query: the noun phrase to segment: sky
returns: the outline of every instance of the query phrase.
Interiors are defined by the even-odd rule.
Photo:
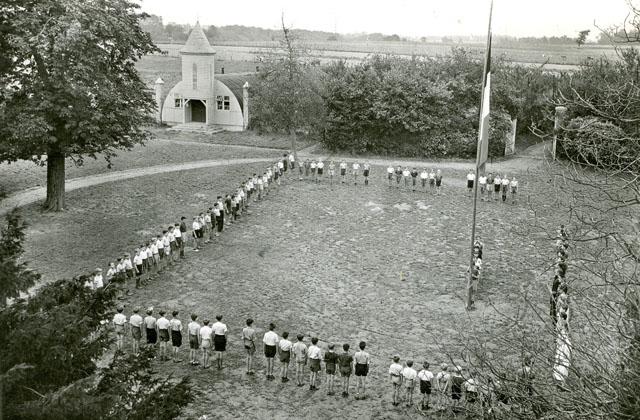
[[[194,23],[198,18],[202,25],[241,25],[275,29],[279,26],[281,14],[284,13],[286,24],[294,28],[343,33],[378,32],[409,37],[457,35],[482,35],[486,33],[489,5],[489,0],[313,0],[241,0],[237,1],[195,0],[138,0],[147,13],[163,16],[163,22]],[[591,29],[593,38],[598,32],[595,26],[606,27],[622,23],[629,10],[626,0],[494,0],[493,27],[494,34],[515,36],[575,36],[579,30]]]

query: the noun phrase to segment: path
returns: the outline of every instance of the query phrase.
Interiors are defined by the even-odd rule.
[[[66,180],[65,187],[67,192],[82,188],[139,177],[172,172],[233,165],[266,162],[273,160],[273,158],[239,158],[241,159],[218,160],[207,160],[188,162],[177,164],[169,164],[138,168],[75,178]],[[8,195],[4,200],[0,201],[0,216],[2,216],[14,208],[31,204],[46,197],[46,187],[34,187]]]
[[[67,191],[118,181],[139,177],[163,173],[242,164],[266,162],[270,161],[274,158],[239,158],[241,159],[195,161],[176,164],[169,164],[138,168],[74,178],[66,180],[65,187]],[[540,165],[541,161],[544,156],[545,143],[540,143],[525,150],[523,154],[510,159],[487,165],[489,169],[502,172],[507,171],[522,171]],[[387,166],[391,161],[395,165],[425,167],[440,169],[466,170],[473,167],[473,161],[440,161],[442,162],[374,158],[376,159],[365,159],[372,165]],[[0,216],[4,215],[14,208],[31,204],[46,197],[46,187],[35,187],[10,194],[0,202]],[[351,161],[354,157],[329,155],[324,160],[332,159],[336,161],[342,160]],[[299,152],[302,157],[309,156],[308,152],[315,146],[311,146]],[[231,145],[221,145],[226,147],[245,148],[254,148],[253,146]],[[180,143],[186,142],[167,139],[157,139],[161,141]],[[222,146],[219,144],[197,143],[201,145]]]

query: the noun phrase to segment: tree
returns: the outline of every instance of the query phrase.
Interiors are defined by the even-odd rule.
[[[282,23],[282,36],[279,49],[266,57],[265,64],[261,66],[255,83],[252,87],[253,105],[251,126],[260,132],[271,131],[292,134],[291,144],[292,151],[297,161],[296,137],[301,132],[318,134],[322,131],[324,116],[324,106],[321,94],[323,72],[312,64],[309,56],[297,34],[285,25],[283,16]]]
[[[586,39],[590,32],[590,30],[583,30],[578,33],[578,36],[576,40],[578,47],[582,46],[586,41]]]
[[[40,278],[39,274],[29,269],[26,262],[20,262],[19,259],[23,252],[24,229],[26,225],[21,219],[17,210],[14,210],[6,216],[7,225],[0,230],[0,307],[5,306],[8,299],[19,297],[21,293],[26,293]]]
[[[1,15],[6,18],[8,47],[6,52],[12,59],[12,64],[0,74],[0,161],[10,161],[46,156],[47,172],[47,188],[46,209],[57,211],[65,208],[65,158],[69,157],[81,165],[84,157],[96,158],[101,153],[108,162],[117,149],[128,149],[148,138],[149,134],[143,127],[150,122],[155,105],[135,67],[136,61],[146,54],[158,52],[149,35],[140,28],[141,20],[147,16],[138,12],[139,5],[128,0],[8,0],[3,3]]]

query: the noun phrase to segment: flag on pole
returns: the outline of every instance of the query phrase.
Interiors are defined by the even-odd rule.
[[[489,125],[490,106],[491,86],[491,12],[490,14],[489,25],[485,58],[483,80],[483,88],[481,96],[480,119],[477,152],[477,167],[479,173],[484,173],[486,164],[488,157]],[[490,5],[492,10],[493,4]]]

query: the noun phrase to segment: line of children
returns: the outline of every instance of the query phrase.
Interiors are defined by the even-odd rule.
[[[319,183],[325,175],[324,169],[325,165],[324,161],[320,158],[316,159],[307,159],[301,165],[301,174],[304,173],[304,178],[309,179],[309,178],[314,182]],[[358,178],[362,169],[363,182],[365,186],[369,186],[369,180],[371,173],[371,166],[369,162],[364,162],[362,165],[358,162],[353,162],[350,166],[350,173],[353,177],[354,185],[358,185]],[[347,184],[347,174],[349,166],[346,161],[339,162],[340,178],[342,184]],[[328,166],[328,173],[330,185],[333,185],[336,174],[336,165],[334,161],[330,159]]]

